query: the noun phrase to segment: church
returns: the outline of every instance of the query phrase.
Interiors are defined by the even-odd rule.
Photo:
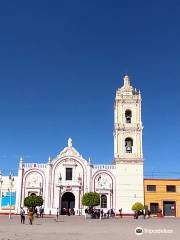
[[[66,208],[74,208],[76,215],[84,214],[84,208],[81,203],[81,199],[84,193],[94,191],[99,193],[101,198],[101,208],[108,209],[113,209],[117,214],[122,207],[123,214],[132,214],[131,206],[136,202],[140,202],[144,205],[144,183],[143,168],[144,162],[143,158],[142,135],[143,127],[141,117],[141,93],[131,85],[129,77],[126,74],[123,79],[123,86],[117,89],[114,104],[114,128],[113,132],[114,140],[114,156],[112,164],[108,165],[104,164],[94,164],[88,159],[84,159],[82,153],[74,147],[72,139],[69,138],[65,147],[55,158],[49,159],[47,163],[27,163],[21,158],[19,163],[18,176],[14,176],[11,191],[14,195],[15,200],[11,199],[9,206],[12,206],[12,200],[14,204],[14,213],[19,213],[24,201],[25,197],[34,194],[43,196],[44,202],[44,208],[45,214],[56,214],[57,208],[61,209]],[[8,177],[1,176],[2,181],[1,186],[1,190],[3,193],[3,185],[9,181]],[[6,200],[1,201],[0,208],[8,209]]]

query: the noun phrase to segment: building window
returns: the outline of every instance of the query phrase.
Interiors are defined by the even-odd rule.
[[[169,192],[176,192],[176,186],[174,185],[167,185],[166,187],[166,191]]]
[[[126,122],[127,123],[131,123],[132,113],[130,110],[126,110],[125,114]]]
[[[66,168],[66,180],[72,180],[72,168]]]
[[[101,195],[101,208],[107,208],[107,196],[105,195]]]
[[[125,142],[126,153],[132,153],[133,140],[131,138],[127,138],[126,137]]]
[[[159,204],[157,203],[150,203],[150,210],[151,214],[157,214],[159,210]]]
[[[154,192],[156,191],[156,185],[147,185],[147,191]]]

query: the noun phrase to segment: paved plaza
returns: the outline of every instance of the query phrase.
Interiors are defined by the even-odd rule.
[[[74,216],[62,216],[57,223],[54,217],[41,219],[36,217],[32,226],[28,224],[28,219],[26,219],[26,224],[21,226],[20,222],[20,218],[18,216],[14,216],[9,221],[8,216],[0,216],[0,240],[42,240],[48,240],[106,240],[110,239],[117,240],[150,239],[170,239],[174,240],[179,239],[180,233],[180,219],[171,218],[161,219],[146,219],[148,220],[141,219],[135,220],[132,218],[128,218],[118,219],[120,218],[98,220],[94,219],[90,220],[86,220],[82,217]],[[135,235],[135,229],[140,226],[144,232],[142,235]]]

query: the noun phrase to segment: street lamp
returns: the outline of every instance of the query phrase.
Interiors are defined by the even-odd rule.
[[[112,200],[113,192],[112,184],[110,184],[110,209],[113,208],[113,200],[112,202],[113,198]]]
[[[101,189],[102,185],[100,181],[101,181],[101,174],[98,178],[99,185],[100,187],[99,191],[100,199],[100,220],[102,220],[101,209]]]
[[[80,211],[81,207],[81,193],[82,181],[82,177],[81,179],[80,174],[78,178],[79,190],[79,217],[81,215]]]
[[[39,191],[39,195],[43,197],[42,194],[43,196],[43,186],[41,182],[40,182],[39,186],[40,184]]]
[[[0,206],[1,208],[1,204],[2,192],[1,194],[2,190],[2,182],[3,184],[2,175],[2,171],[0,169]]]
[[[59,180],[59,215],[61,215],[61,190],[63,189],[62,180],[61,174],[60,173]]]
[[[10,208],[9,215],[9,219],[11,219],[11,212],[12,198],[12,190],[14,179],[12,172],[11,171],[9,176],[10,184]]]

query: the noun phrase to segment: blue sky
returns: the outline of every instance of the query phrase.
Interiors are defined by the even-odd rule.
[[[113,158],[113,105],[116,89],[122,85],[122,77],[126,72],[131,76],[133,86],[141,90],[143,98],[143,111],[142,115],[144,128],[143,143],[145,162],[145,174],[149,175],[153,171],[163,177],[180,176],[174,173],[179,172],[180,150],[179,138],[180,134],[180,96],[179,92],[180,84],[180,27],[180,1],[127,1],[86,0],[42,1],[12,1],[1,1],[0,6],[0,159],[0,166],[3,170],[4,174],[8,174],[9,170],[17,171],[19,157],[23,156],[26,162],[46,162],[49,156],[54,156],[66,146],[67,138],[71,135],[75,147],[82,153],[85,158],[91,157],[93,163],[111,163]]]

